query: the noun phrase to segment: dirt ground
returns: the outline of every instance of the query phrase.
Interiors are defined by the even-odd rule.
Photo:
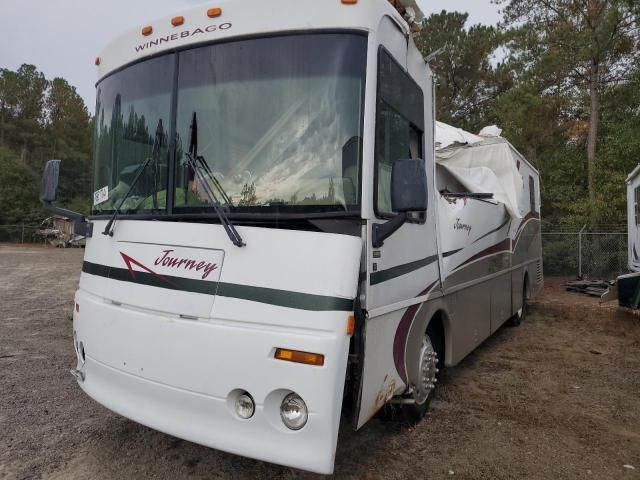
[[[563,292],[560,281],[548,279],[544,293],[536,300],[526,322],[519,328],[503,328],[457,367],[445,370],[430,415],[415,428],[374,419],[357,433],[343,420],[336,461],[335,478],[571,479],[575,478],[640,479],[640,316],[620,310],[615,303],[602,307],[592,298]],[[0,246],[0,478],[15,479],[210,478],[318,478],[306,473],[216,451],[165,435],[113,414],[84,395],[68,371],[75,366],[70,313],[82,259],[83,250],[54,250]]]

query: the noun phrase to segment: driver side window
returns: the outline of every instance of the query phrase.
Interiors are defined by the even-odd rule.
[[[423,158],[424,104],[423,93],[421,89],[393,58],[385,48],[380,46],[379,57],[377,112],[376,119],[375,153],[376,179],[375,209],[378,216],[387,217],[393,215],[391,203],[391,175],[394,162],[401,159],[412,158]]]

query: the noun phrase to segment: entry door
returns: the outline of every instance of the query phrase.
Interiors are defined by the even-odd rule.
[[[397,304],[415,298],[435,287],[439,280],[439,273],[436,234],[436,216],[433,190],[433,150],[431,108],[431,89],[428,80],[428,70],[421,58],[423,85],[417,84],[406,70],[407,58],[398,58],[382,46],[378,53],[378,94],[376,112],[374,176],[374,209],[377,215],[368,221],[366,298],[365,307],[369,315],[365,321],[364,361],[356,423],[358,429],[392,396],[403,391],[407,383],[407,374],[404,362],[407,336],[419,305],[407,307]],[[391,172],[395,161],[407,158],[425,158],[429,187],[429,208],[426,214],[416,214],[378,248],[373,248],[371,232],[374,224],[387,222],[393,215],[390,198]]]

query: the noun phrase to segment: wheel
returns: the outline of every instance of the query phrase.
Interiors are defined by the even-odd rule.
[[[438,371],[438,355],[435,347],[428,333],[425,333],[419,358],[419,371],[417,383],[411,387],[411,397],[414,403],[403,405],[404,409],[404,416],[413,423],[420,421],[425,415],[433,396],[433,391],[436,386]]]
[[[415,384],[410,386],[410,391],[402,398],[408,402],[400,404],[400,412],[403,419],[413,424],[418,423],[426,414],[429,408],[439,376],[439,367],[441,367],[443,362],[443,340],[436,330],[430,327],[424,335],[419,356],[418,379]]]
[[[515,327],[520,325],[526,318],[527,310],[528,288],[528,283],[525,279],[523,286],[523,291],[521,307],[516,313],[510,320],[510,325]]]

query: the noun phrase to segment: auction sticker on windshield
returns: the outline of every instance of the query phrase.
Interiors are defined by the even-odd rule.
[[[108,199],[108,186],[105,186],[97,190],[93,193],[93,204],[94,206],[104,202]]]

